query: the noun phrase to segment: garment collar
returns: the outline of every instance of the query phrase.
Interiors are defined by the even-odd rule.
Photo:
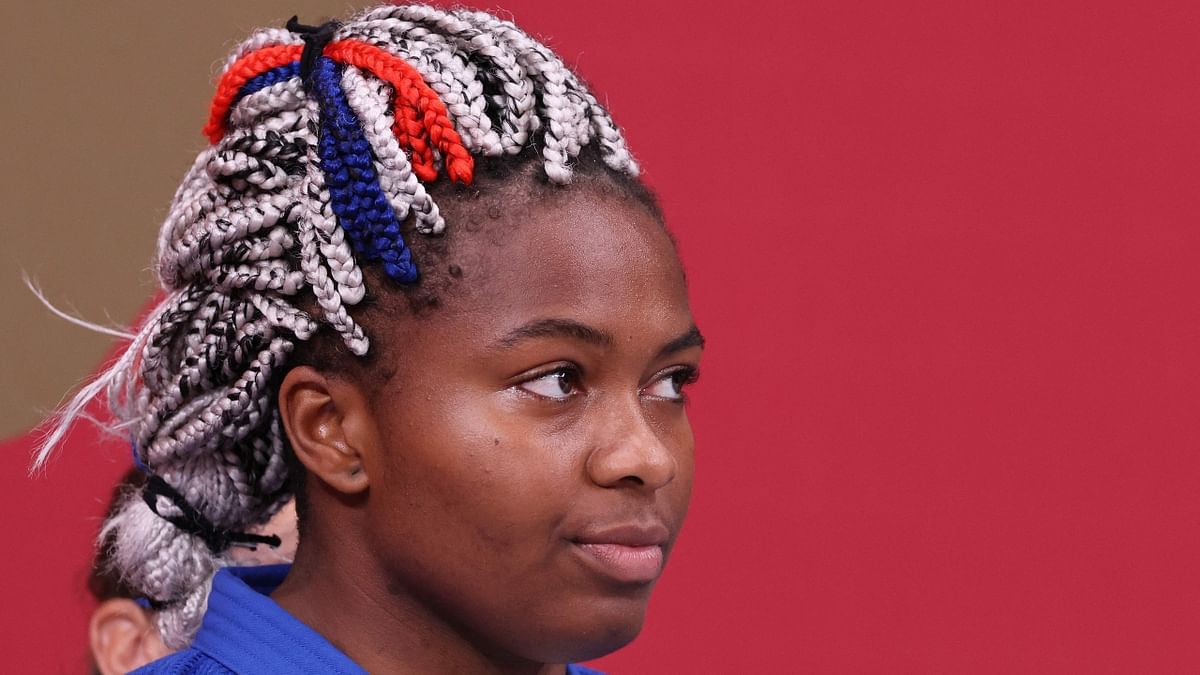
[[[269,597],[290,570],[290,565],[267,565],[251,567],[235,567],[222,569],[214,577],[206,615],[192,646],[236,673],[294,673],[300,675],[315,675],[332,673],[350,675],[367,675],[365,671],[315,631],[289,614]]]
[[[203,623],[191,647],[205,654],[235,673],[286,673],[300,675],[367,675],[364,670],[315,631],[289,614],[269,597],[285,578],[292,566],[285,564],[224,568],[215,575]],[[576,664],[567,664],[566,675],[603,675],[598,672]]]

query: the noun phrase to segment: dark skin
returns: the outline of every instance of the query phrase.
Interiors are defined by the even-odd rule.
[[[288,373],[280,389],[280,412],[296,454],[307,469],[308,514],[293,570],[272,598],[372,673],[562,674],[565,663],[598,657],[629,643],[641,629],[650,593],[684,521],[693,477],[693,437],[682,399],[701,357],[702,341],[690,313],[684,276],[669,236],[644,206],[623,196],[576,188],[560,197],[512,213],[494,226],[506,228],[502,237],[468,236],[455,241],[455,257],[477,262],[436,310],[423,317],[397,316],[385,327],[373,326],[373,350],[382,349],[380,367],[396,371],[384,381],[300,366]]]

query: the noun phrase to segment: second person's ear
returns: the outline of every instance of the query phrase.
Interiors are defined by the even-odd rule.
[[[114,598],[101,602],[93,613],[89,625],[89,640],[96,669],[103,675],[122,675],[139,668],[170,653],[148,613],[133,601],[126,598]]]

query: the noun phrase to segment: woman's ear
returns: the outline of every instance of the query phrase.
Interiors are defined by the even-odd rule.
[[[89,639],[93,658],[97,671],[103,675],[123,675],[139,668],[170,653],[147,612],[131,600],[124,598],[115,598],[101,602],[92,615],[89,626]]]
[[[367,489],[369,482],[362,455],[364,445],[371,443],[372,413],[367,399],[357,386],[345,381],[328,378],[309,366],[297,366],[285,376],[279,391],[279,408],[281,417],[294,453],[310,475],[317,477],[335,491],[348,495],[360,493]]]

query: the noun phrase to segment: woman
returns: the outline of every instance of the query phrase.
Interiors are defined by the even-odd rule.
[[[143,493],[126,501],[106,524],[117,570],[153,606],[166,645],[186,648],[139,673],[368,672],[555,673],[587,671],[570,663],[609,654],[639,632],[649,597],[682,524],[692,483],[692,439],[683,390],[696,376],[703,341],[690,315],[683,271],[656,204],[608,113],[553,53],[509,23],[476,11],[386,6],[365,11],[344,23],[262,30],[234,51],[220,80],[206,133],[210,141],[181,185],[160,236],[157,269],[167,295],[122,358],[64,412],[63,424],[104,386],[149,478]],[[273,542],[248,531],[296,495],[301,538],[293,567],[230,568],[230,547]]]

